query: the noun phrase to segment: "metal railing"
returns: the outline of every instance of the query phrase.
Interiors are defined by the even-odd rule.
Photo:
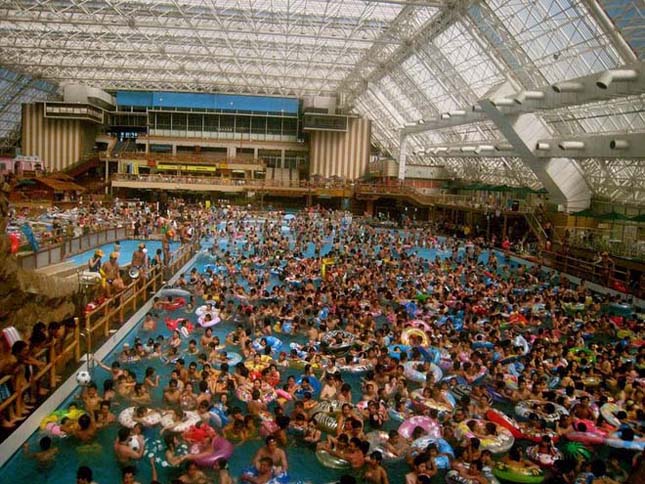
[[[628,279],[627,272],[614,266],[610,268],[605,268],[601,264],[591,261],[577,258],[556,252],[545,250],[541,250],[541,256],[545,265],[580,278],[589,281],[611,288],[616,288],[616,282],[620,283],[625,289],[629,289],[630,283]]]
[[[640,259],[645,259],[645,240],[634,240],[618,238],[613,238],[614,231],[607,229],[602,229],[587,227],[556,226],[555,231],[561,241],[567,240],[568,246],[579,249],[586,249],[595,252],[607,252],[612,255]],[[638,236],[638,228],[635,228],[635,236]]]
[[[129,237],[132,233],[129,227],[123,227],[116,226],[75,237],[40,248],[37,252],[20,252],[16,254],[18,264],[22,269],[31,270],[39,269],[57,263],[64,262],[67,257],[92,249],[100,245],[114,242]]]
[[[204,164],[208,163],[242,165],[264,165],[264,160],[259,158],[255,160],[251,154],[247,156],[243,155],[233,158],[229,158],[224,155],[220,155],[209,153],[179,153],[175,154],[163,153],[156,153],[152,152],[148,153],[128,151],[123,151],[116,153],[109,153],[105,150],[98,153],[100,160],[111,159],[147,161],[147,160],[165,163],[199,163]]]

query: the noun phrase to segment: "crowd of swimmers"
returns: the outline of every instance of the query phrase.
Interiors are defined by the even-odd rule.
[[[405,484],[434,483],[439,476],[453,482],[493,483],[497,475],[512,479],[530,476],[550,482],[639,482],[643,469],[644,382],[643,317],[614,296],[592,293],[583,281],[577,285],[561,274],[514,262],[481,239],[460,240],[439,237],[432,226],[401,231],[374,228],[338,211],[310,210],[288,217],[274,211],[260,217],[235,208],[191,211],[189,226],[214,243],[207,251],[208,264],[179,277],[173,295],[157,297],[133,345],[124,346],[116,361],[101,364],[109,374],[100,388],[92,382],[82,388],[82,416],[65,420],[60,430],[84,443],[92,442],[105,426],[120,426],[114,445],[115,460],[122,466],[123,482],[135,482],[136,463],[150,459],[154,481],[234,483],[225,457],[200,467],[218,438],[238,444],[263,437],[265,443],[248,462],[251,470],[239,476],[241,483],[295,482],[289,466],[290,453],[312,452],[323,465],[344,469],[341,482],[394,483],[390,465],[406,465]],[[149,458],[143,436],[149,426],[160,426],[165,468],[159,473],[153,457]],[[47,435],[37,451],[24,449],[41,462],[56,459],[56,443]],[[156,358],[170,366],[168,376],[159,374],[147,362]],[[81,466],[77,483],[93,482],[92,470]],[[119,413],[132,406],[132,429],[122,424]],[[213,335],[218,324],[227,327],[227,337]],[[198,417],[186,430],[187,413]],[[319,482],[314,474],[299,479]]]

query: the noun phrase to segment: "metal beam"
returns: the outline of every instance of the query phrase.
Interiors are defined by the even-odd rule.
[[[523,113],[518,115],[510,116],[503,113],[489,100],[483,100],[478,103],[482,109],[495,124],[522,159],[526,165],[537,177],[549,193],[553,201],[560,204],[568,211],[578,211],[589,207],[591,199],[591,192],[583,176],[582,171],[575,161],[567,158],[553,158],[546,160],[537,158],[531,148],[535,143],[537,138],[543,138],[550,133],[547,124],[533,113]]]
[[[355,68],[338,87],[339,92],[343,93],[343,107],[347,108],[353,104],[354,100],[362,94],[366,87],[365,82],[376,82],[395,68],[399,66],[413,54],[416,47],[427,45],[455,21],[464,14],[465,10],[472,0],[456,0],[446,5],[444,9],[439,12],[423,27],[411,35],[410,30],[400,29],[404,24],[410,21],[406,17],[415,13],[411,10],[402,11],[400,15],[401,19],[391,29],[398,37],[403,39],[403,44],[395,49],[389,49],[376,45],[370,48]],[[388,36],[393,34],[388,32]]]

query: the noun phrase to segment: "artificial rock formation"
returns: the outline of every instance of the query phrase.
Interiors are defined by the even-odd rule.
[[[78,292],[78,284],[52,276],[47,276],[24,270],[19,267],[15,256],[10,254],[10,242],[6,232],[9,208],[8,196],[12,188],[10,181],[0,180],[0,327],[14,326],[23,334],[29,334],[31,327],[38,321],[48,322],[53,321],[59,321],[74,316],[76,312],[75,300]]]

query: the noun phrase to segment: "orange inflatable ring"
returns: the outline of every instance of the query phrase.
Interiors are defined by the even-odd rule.
[[[187,301],[183,298],[179,298],[173,301],[163,301],[159,304],[163,309],[169,311],[173,311],[181,308],[185,306]]]
[[[186,321],[185,326],[181,329],[185,328],[188,333],[192,332],[194,328],[191,322],[184,318],[172,319],[166,317],[165,322],[167,327],[172,331],[178,330],[181,321]]]

